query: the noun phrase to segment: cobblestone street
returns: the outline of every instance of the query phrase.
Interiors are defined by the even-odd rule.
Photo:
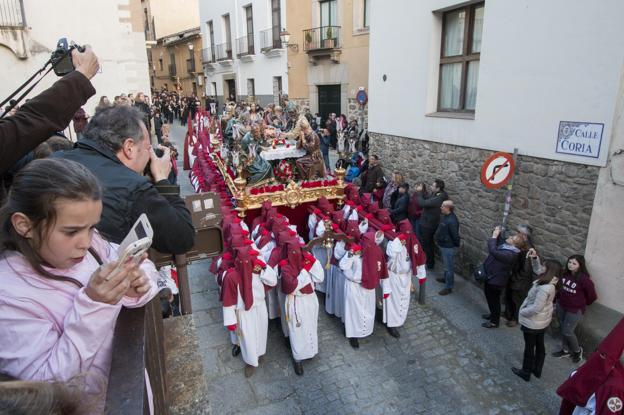
[[[446,297],[438,296],[434,273],[428,279],[428,306],[419,306],[414,296],[406,324],[401,330],[401,339],[396,339],[388,335],[384,326],[377,323],[373,335],[361,341],[360,350],[353,350],[344,336],[344,330],[340,320],[325,313],[322,305],[319,315],[319,354],[313,359],[304,363],[305,376],[296,376],[292,367],[290,351],[285,347],[279,325],[269,324],[267,354],[252,378],[246,379],[243,374],[244,364],[240,356],[232,357],[229,337],[222,323],[222,315],[216,284],[206,262],[190,265],[193,313],[197,328],[205,375],[207,381],[210,406],[205,412],[215,414],[347,414],[351,413],[370,414],[394,413],[417,414],[551,414],[557,412],[559,403],[554,390],[573,368],[569,362],[547,358],[543,378],[526,384],[511,373],[510,367],[521,363],[523,342],[520,329],[502,328],[493,331],[480,328],[480,313],[485,312],[485,301],[480,290],[460,277],[456,283],[456,293]],[[181,148],[184,130],[176,124],[172,130],[173,141]],[[182,192],[191,192],[186,174],[180,174]],[[554,350],[554,341],[549,339],[546,350]]]

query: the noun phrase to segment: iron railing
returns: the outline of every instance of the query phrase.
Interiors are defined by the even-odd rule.
[[[205,63],[212,63],[216,61],[215,54],[215,50],[212,48],[204,48],[202,51],[202,62]]]
[[[176,66],[175,64],[169,64],[168,69],[169,75],[171,76],[175,76],[177,75],[177,71]]]
[[[304,51],[310,51],[322,49],[333,49],[341,47],[340,38],[340,26],[322,26],[324,27],[313,28],[304,30],[303,36],[304,42]]]
[[[191,74],[195,72],[195,59],[187,59],[186,62],[187,69],[187,73]]]
[[[282,44],[280,36],[280,30],[278,26],[261,31],[260,34],[260,41],[261,51],[264,52],[274,49],[282,49]]]
[[[232,47],[231,42],[228,42],[217,45],[217,51],[216,55],[217,61],[232,59]]]
[[[26,22],[24,10],[23,0],[0,0],[0,27],[7,28],[22,28],[26,26]]]
[[[254,46],[254,39],[253,34],[248,34],[248,35],[241,37],[237,39],[237,57],[249,55],[255,55]]]

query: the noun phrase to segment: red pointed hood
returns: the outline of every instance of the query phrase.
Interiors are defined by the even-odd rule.
[[[618,385],[612,385],[613,381],[618,381],[620,391],[624,390],[624,380],[622,376],[624,369],[620,359],[624,349],[624,317],[612,330],[600,344],[597,349],[581,367],[565,382],[557,390],[557,394],[574,405],[584,406],[592,394],[596,393],[596,408],[604,407],[605,402],[600,402],[604,399],[603,388],[612,389]]]
[[[240,289],[243,300],[245,306],[245,310],[249,310],[253,304],[253,291],[252,282],[253,264],[254,258],[249,253],[249,247],[237,248],[237,256],[235,262],[234,262],[236,270],[241,278],[241,284]]]
[[[412,270],[412,274],[416,276],[418,266],[422,265],[426,263],[426,255],[413,231],[413,228],[409,220],[406,219],[399,222],[399,233],[406,235],[406,248],[410,257]]]
[[[362,258],[363,262],[362,269],[362,287],[369,289],[373,289],[377,287],[380,279],[388,278],[387,266],[384,254],[380,247],[375,242],[375,231],[370,231],[363,234],[360,240],[362,247]]]

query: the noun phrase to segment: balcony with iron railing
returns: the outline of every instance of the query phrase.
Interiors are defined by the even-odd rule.
[[[216,49],[217,49],[216,55],[217,61],[220,61],[231,60],[233,55],[232,47],[231,42],[226,42],[221,44],[217,45]]]
[[[169,76],[173,77],[177,75],[177,71],[176,66],[175,64],[169,64],[168,67]]]
[[[26,23],[24,9],[23,0],[0,0],[0,28],[26,28]]]
[[[323,26],[321,27],[308,29],[304,30],[303,36],[304,40],[304,51],[311,52],[322,50],[328,50],[341,48],[340,27],[338,26]]]
[[[240,58],[244,56],[253,55],[255,54],[254,45],[254,38],[253,34],[248,34],[242,37],[237,38],[237,57]]]
[[[202,62],[206,64],[210,63],[214,63],[216,60],[215,53],[215,49],[208,47],[210,48],[206,48],[202,49]]]
[[[282,49],[282,43],[280,37],[280,31],[279,27],[274,27],[261,31],[260,32],[260,42],[261,52],[265,53],[266,52],[275,49]]]
[[[192,59],[187,59],[186,62],[187,72],[188,74],[192,74],[196,72],[195,58]]]

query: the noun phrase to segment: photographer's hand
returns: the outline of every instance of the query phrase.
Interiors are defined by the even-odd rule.
[[[170,150],[168,147],[160,146],[159,147],[163,152],[163,156],[159,158],[155,153],[153,149],[150,149],[150,171],[155,183],[167,179],[171,171],[172,167],[171,161]]]
[[[100,66],[97,57],[94,53],[89,45],[84,45],[84,52],[81,52],[76,49],[72,50],[72,62],[76,70],[80,72],[84,75],[89,79],[93,78],[99,69]]]

